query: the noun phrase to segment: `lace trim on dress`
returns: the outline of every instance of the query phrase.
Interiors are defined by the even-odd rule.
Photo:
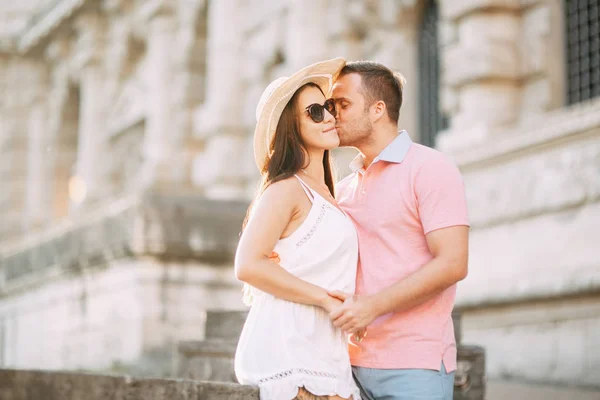
[[[338,377],[337,375],[325,372],[309,370],[301,368],[293,368],[259,380],[257,384],[261,384],[270,381],[283,379],[292,375],[296,373],[304,374],[313,376],[331,378],[337,379]]]
[[[314,234],[317,228],[321,223],[323,220],[326,210],[326,205],[322,203],[320,212],[315,223],[308,233],[299,241],[296,244],[296,248],[298,248],[305,244]]]
[[[330,373],[299,368],[294,368],[259,380],[257,383],[259,387],[261,400],[289,400],[295,398],[300,387],[304,387],[308,391],[316,396],[335,395],[345,398],[351,398],[354,400],[361,400],[360,391],[352,379],[343,379],[336,375]]]

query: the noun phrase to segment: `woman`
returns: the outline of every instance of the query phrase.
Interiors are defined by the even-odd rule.
[[[259,100],[254,141],[255,160],[262,177],[261,189],[249,212],[236,254],[235,269],[237,278],[245,282],[252,296],[252,306],[240,338],[235,359],[235,372],[240,383],[260,386],[260,400],[323,399],[360,399],[359,390],[353,381],[345,334],[333,326],[327,314],[342,303],[327,294],[327,289],[354,292],[358,252],[356,231],[352,223],[335,202],[330,150],[339,145],[339,138],[335,129],[335,105],[325,97],[346,61],[339,58],[308,66],[289,78],[280,78],[269,85]],[[268,258],[274,250],[280,256],[279,264]]]

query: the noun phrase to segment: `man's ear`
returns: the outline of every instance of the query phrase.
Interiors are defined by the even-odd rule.
[[[387,114],[387,109],[384,101],[381,100],[376,102],[371,106],[372,114],[373,112],[374,121],[378,121],[379,120]]]

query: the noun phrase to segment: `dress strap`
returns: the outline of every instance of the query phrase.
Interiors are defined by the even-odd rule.
[[[314,198],[315,196],[311,188],[296,174],[294,176],[297,178],[306,194],[311,201],[312,203],[314,200]]]

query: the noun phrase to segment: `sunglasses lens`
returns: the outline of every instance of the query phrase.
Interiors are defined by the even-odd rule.
[[[324,117],[324,110],[323,106],[316,104],[314,104],[310,106],[308,110],[311,118],[315,123],[319,123],[323,121]]]

